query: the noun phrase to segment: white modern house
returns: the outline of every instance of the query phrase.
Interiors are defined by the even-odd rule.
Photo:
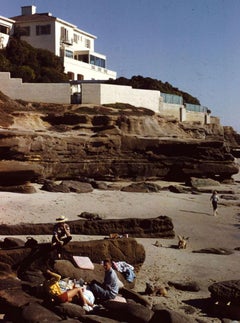
[[[34,47],[39,48],[46,49],[52,52],[56,55],[62,57],[65,71],[68,75],[70,80],[101,80],[116,79],[116,72],[107,69],[106,64],[106,56],[98,53],[94,51],[94,42],[97,37],[80,29],[74,25],[59,18],[55,17],[50,13],[36,13],[36,6],[22,6],[22,14],[11,18],[14,22],[14,32],[19,34],[22,40],[26,41]]]
[[[5,18],[7,17],[0,16],[0,49],[4,48],[7,45],[9,37],[10,36],[14,21],[11,19]]]

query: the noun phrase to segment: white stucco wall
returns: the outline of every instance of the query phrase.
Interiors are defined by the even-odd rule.
[[[1,16],[0,17],[0,25],[9,29],[9,34],[8,34],[1,32],[0,33],[0,49],[5,48],[7,45],[9,39],[9,35],[10,35],[12,30],[12,26],[14,22],[14,21],[5,17]]]
[[[21,36],[21,39],[27,42],[32,46],[36,48],[41,48],[46,49],[56,54],[55,51],[55,45],[54,47],[55,41],[55,25],[54,21],[52,21],[48,20],[48,21],[41,22],[37,22],[33,21],[34,22],[29,21],[21,24],[22,27],[26,27],[29,26],[30,28],[30,35],[28,36]],[[36,26],[38,25],[51,25],[51,34],[41,35],[36,35]]]
[[[64,60],[65,72],[70,72],[74,73],[74,77],[75,81],[77,78],[77,74],[79,74],[84,75],[84,79],[87,80],[101,80],[116,79],[116,72],[104,68],[89,64],[73,59],[65,57],[64,56]]]
[[[124,103],[133,105],[137,107],[143,107],[152,110],[157,113],[159,112],[160,91],[150,90],[134,89],[130,86],[126,86],[106,84],[94,84],[82,83],[82,103],[85,104],[89,103],[96,104],[120,103]]]
[[[1,91],[12,99],[20,99],[31,102],[55,103],[64,104],[70,104],[70,85],[67,83],[22,83],[22,79],[16,78],[10,78],[10,73],[6,72],[0,72],[0,91]]]

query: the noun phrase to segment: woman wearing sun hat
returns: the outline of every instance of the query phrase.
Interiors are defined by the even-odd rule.
[[[59,259],[60,257],[61,259],[62,246],[67,244],[72,238],[70,231],[70,227],[69,226],[66,222],[68,219],[64,216],[60,216],[60,217],[56,219],[56,224],[55,224],[53,229],[52,246],[55,246],[57,249]]]

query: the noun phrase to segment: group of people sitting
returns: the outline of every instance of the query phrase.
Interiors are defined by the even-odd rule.
[[[54,301],[58,303],[75,302],[82,306],[87,312],[93,309],[95,300],[103,301],[113,299],[117,296],[119,290],[119,286],[118,279],[116,272],[112,269],[112,263],[110,259],[106,259],[103,261],[103,265],[105,272],[103,284],[94,280],[89,285],[79,286],[73,285],[72,288],[66,289],[62,289],[60,283],[61,279],[60,275],[49,270],[46,271],[45,276],[46,279],[43,285],[45,290],[52,299]],[[66,222],[67,219],[63,216],[56,219],[56,224],[54,225],[52,241],[52,246],[57,249],[58,258],[61,258],[62,250],[62,246],[67,244],[72,238],[69,225]]]
[[[112,269],[112,263],[110,259],[104,259],[103,263],[105,274],[103,283],[100,283],[94,280],[89,285],[79,286],[73,285],[73,287],[68,289],[62,289],[60,283],[61,277],[60,275],[49,270],[46,271],[45,275],[46,279],[43,285],[44,289],[54,302],[59,303],[74,302],[82,306],[86,311],[90,311],[93,309],[95,300],[102,301],[113,299],[117,296],[119,290],[118,279],[116,272]]]

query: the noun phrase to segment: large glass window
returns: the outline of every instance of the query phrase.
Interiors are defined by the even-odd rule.
[[[51,34],[51,25],[49,24],[45,25],[37,25],[36,28],[36,35],[44,35]]]
[[[69,50],[65,50],[65,56],[71,58],[73,58],[73,52]]]
[[[77,58],[76,59],[83,62],[88,63],[89,63],[88,59],[88,55],[86,54],[82,54],[84,55],[77,55]]]
[[[91,55],[90,56],[90,64],[101,67],[105,68],[105,60],[101,58]]]

